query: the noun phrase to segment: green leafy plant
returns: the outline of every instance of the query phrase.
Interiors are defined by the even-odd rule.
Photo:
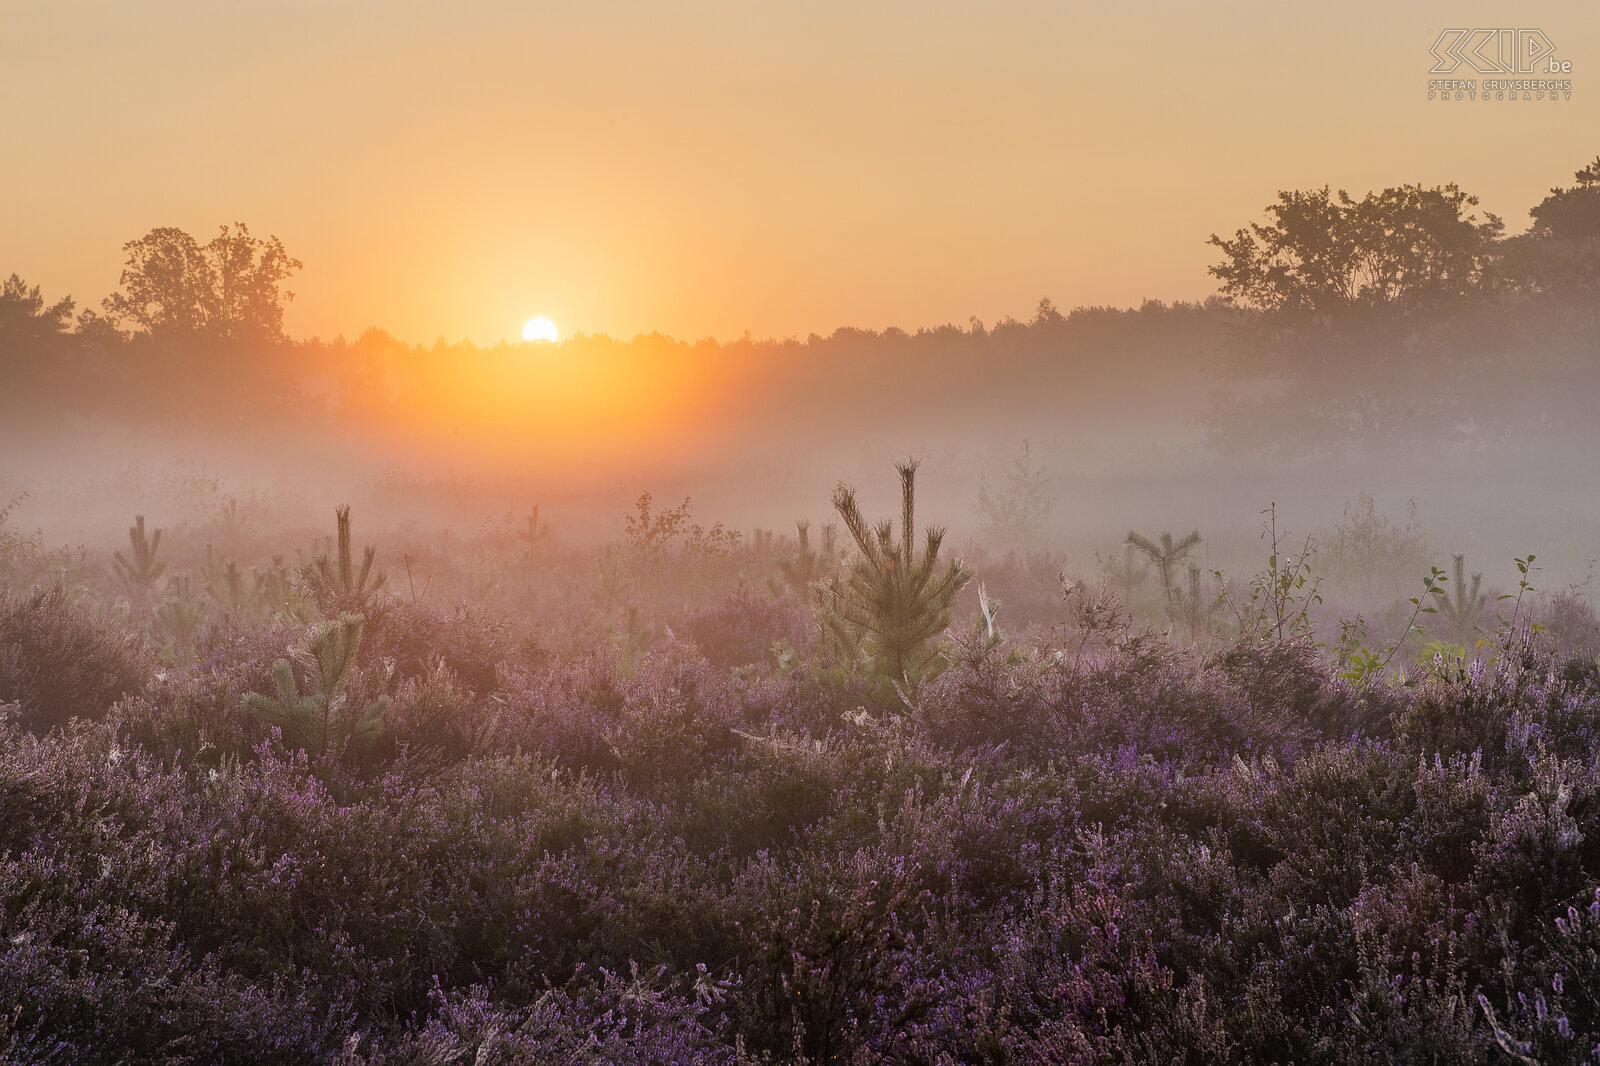
[[[389,702],[384,694],[358,707],[349,703],[348,694],[357,672],[356,663],[364,622],[362,615],[351,613],[311,626],[304,644],[291,652],[293,660],[277,659],[273,668],[276,696],[248,692],[241,698],[244,707],[282,730],[285,743],[315,755],[350,745],[369,743],[382,733],[382,715]],[[307,692],[300,693],[294,674],[294,664],[300,665],[307,679]]]
[[[1318,580],[1312,576],[1312,561],[1316,551],[1313,538],[1308,535],[1297,553],[1288,551],[1285,544],[1289,532],[1279,530],[1276,523],[1276,508],[1274,503],[1261,513],[1267,517],[1260,537],[1269,543],[1269,555],[1266,569],[1252,578],[1248,602],[1236,605],[1224,598],[1235,615],[1243,638],[1254,640],[1270,638],[1279,642],[1309,637],[1312,629],[1310,607],[1323,603]],[[1220,580],[1221,572],[1213,572]]]
[[[1468,651],[1463,645],[1441,640],[1432,640],[1423,646],[1416,657],[1416,663],[1426,676],[1431,676],[1441,680],[1453,680],[1465,676],[1465,668],[1461,665],[1468,655]]]
[[[1506,593],[1497,597],[1498,601],[1514,599],[1513,611],[1510,619],[1496,616],[1503,632],[1513,632],[1520,614],[1521,603],[1528,592],[1538,591],[1531,583],[1531,574],[1541,568],[1533,566],[1535,556],[1531,553],[1524,557],[1515,558],[1514,562],[1519,572],[1518,588],[1516,594]]]
[[[737,549],[743,538],[741,531],[725,528],[721,522],[716,522],[708,529],[696,523],[690,526],[685,537],[684,551],[689,558],[703,565],[729,558]]]
[[[1448,578],[1440,568],[1432,566],[1428,576],[1423,579],[1424,589],[1421,594],[1409,598],[1408,602],[1413,605],[1414,610],[1398,640],[1383,659],[1374,673],[1380,673],[1386,668],[1412,632],[1422,632],[1421,628],[1416,625],[1418,617],[1425,613],[1431,614],[1439,612],[1433,604],[1434,600],[1443,600],[1446,595],[1443,585],[1448,583]]]
[[[892,519],[870,527],[860,511],[854,489],[841,484],[832,495],[834,505],[859,552],[838,575],[820,588],[819,625],[839,656],[851,661],[864,656],[874,678],[912,686],[938,668],[939,658],[930,645],[949,626],[954,599],[974,574],[962,562],[953,559],[939,572],[939,553],[946,531],[928,526],[920,558],[915,545],[915,476],[919,463],[911,461],[897,465],[902,491],[901,530],[897,540]]]
[[[624,530],[630,551],[638,562],[648,564],[658,560],[666,553],[673,540],[689,528],[690,502],[687,496],[682,504],[674,508],[658,511],[652,511],[653,496],[648,492],[643,492],[636,502],[634,514],[624,516]]]
[[[1365,617],[1358,614],[1354,620],[1341,619],[1339,623],[1340,633],[1336,655],[1336,666],[1340,677],[1353,683],[1362,684],[1377,676],[1383,668],[1383,660],[1378,652],[1366,646],[1367,636]]]

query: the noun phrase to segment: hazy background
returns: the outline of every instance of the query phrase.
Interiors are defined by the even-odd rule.
[[[1554,580],[1579,582],[1600,552],[1593,288],[1559,294],[1559,317],[1474,305],[1499,326],[1475,331],[1454,311],[1436,316],[1482,349],[1394,387],[1462,395],[1461,411],[1424,432],[1287,447],[1257,420],[1298,410],[1239,407],[1277,379],[1246,373],[1238,320],[1217,302],[1210,236],[1260,221],[1279,190],[1459,184],[1520,234],[1532,208],[1600,150],[1600,81],[1590,86],[1600,12],[1591,2],[1521,5],[1516,25],[1542,28],[1573,67],[1570,101],[1428,102],[1429,49],[1443,28],[1504,25],[1503,5],[1342,4],[1337,14],[1257,3],[1114,11],[1056,4],[235,3],[0,3],[1,269],[84,311],[119,289],[123,243],[166,225],[205,239],[238,220],[302,260],[274,345],[171,348],[136,336],[67,342],[71,363],[12,344],[0,466],[0,504],[27,491],[11,522],[102,554],[122,544],[135,510],[166,527],[208,528],[227,499],[245,501],[290,544],[328,529],[333,503],[352,500],[368,533],[468,534],[535,506],[569,544],[617,539],[623,513],[643,491],[744,532],[826,519],[835,483],[858,484],[869,515],[895,512],[894,459],[922,456],[922,511],[969,549],[1055,551],[1086,574],[1132,529],[1204,532],[1206,566],[1258,568],[1257,513],[1275,500],[1292,530],[1327,530],[1361,492],[1398,520],[1411,500],[1441,563],[1457,550],[1504,587],[1512,554],[1539,553]],[[979,492],[1000,490],[1026,440],[1052,507],[1032,544],[985,543]],[[534,314],[560,325],[559,347],[507,343]],[[1371,353],[1353,345],[1325,362],[1359,378]]]

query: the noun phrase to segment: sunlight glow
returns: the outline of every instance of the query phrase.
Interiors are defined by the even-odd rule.
[[[553,321],[544,317],[536,317],[527,321],[523,328],[522,334],[524,341],[540,341],[553,342],[557,341],[559,335],[557,327]]]

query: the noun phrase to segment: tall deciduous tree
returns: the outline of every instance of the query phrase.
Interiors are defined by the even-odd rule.
[[[120,326],[154,336],[205,336],[223,339],[281,339],[284,304],[294,296],[282,286],[304,264],[289,255],[276,235],[265,240],[251,236],[245,223],[221,227],[217,236],[203,246],[180,228],[160,227],[123,246],[127,259],[119,281],[123,289],[104,300],[104,309]]]
[[[1279,192],[1277,202],[1266,209],[1272,221],[1238,230],[1231,241],[1214,234],[1208,243],[1220,249],[1224,258],[1208,270],[1220,280],[1222,297],[1239,306],[1263,312],[1329,318],[1350,311],[1375,308],[1424,309],[1472,292],[1483,284],[1503,223],[1495,215],[1475,213],[1478,200],[1452,184],[1433,188],[1409,185],[1369,194],[1358,202],[1342,189],[1335,197],[1328,188]]]

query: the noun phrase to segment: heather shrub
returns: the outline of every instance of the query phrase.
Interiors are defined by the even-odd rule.
[[[925,904],[904,861],[880,848],[836,855],[808,852],[783,865],[768,856],[757,856],[728,887],[729,910],[736,920],[751,986],[735,1020],[749,1048],[813,1062],[838,1061],[859,1048],[883,1056],[902,1041],[910,1023],[930,1007],[931,988],[918,987],[915,977],[915,931],[909,927]]]
[[[1490,812],[1486,829],[1473,841],[1472,848],[1478,864],[1473,879],[1484,892],[1517,899],[1535,916],[1555,901],[1569,898],[1584,888],[1586,880],[1600,870],[1600,849],[1592,839],[1600,830],[1600,775],[1589,760],[1582,763],[1543,755],[1532,761],[1528,790],[1504,789]]]
[[[91,874],[63,869],[39,855],[22,860],[0,859],[0,897],[22,902],[17,912],[0,915],[0,1000],[8,1005],[0,1025],[0,1056],[7,1062],[66,1062],[86,1064],[225,1062],[294,1065],[327,1057],[339,1043],[349,1018],[337,1008],[318,1003],[309,989],[291,993],[280,983],[256,985],[223,970],[212,957],[195,960],[173,944],[173,927],[110,901],[64,903],[74,892],[96,895]],[[54,892],[40,892],[40,882],[50,882]]]
[[[363,1056],[358,1048],[337,1060],[338,1066],[411,1066],[422,1063],[472,1062],[477,1066],[530,1066],[549,1062],[576,1066],[654,1066],[665,1063],[734,1064],[744,1059],[722,1039],[723,1020],[719,1007],[727,997],[727,986],[708,976],[703,965],[693,977],[673,978],[661,967],[643,974],[635,964],[626,976],[600,968],[598,979],[575,980],[569,988],[546,990],[525,1008],[495,1003],[481,985],[460,994],[434,993],[435,1011],[427,1022],[387,1048],[380,1047]]]
[[[194,669],[197,674],[213,678],[217,683],[237,692],[266,691],[272,685],[272,668],[297,638],[299,632],[281,619],[265,625],[254,624],[226,611],[212,616],[197,634],[195,642],[196,663]]]
[[[1508,684],[1482,673],[1476,675],[1426,681],[1395,715],[1395,734],[1401,750],[1427,757],[1480,753],[1491,770],[1505,766],[1512,721],[1521,709],[1521,695],[1514,682]]]
[[[578,658],[558,660],[544,667],[506,667],[500,674],[494,698],[500,706],[497,738],[506,750],[518,750],[550,758],[565,768],[610,773],[619,767],[619,758],[608,742],[607,733],[621,716],[624,694],[614,667],[614,653],[603,645]]]
[[[1532,959],[1512,957],[1505,960],[1508,979],[1501,988],[1479,990],[1475,1003],[1491,1032],[1495,1046],[1512,1061],[1572,1064],[1592,1062],[1600,1042],[1600,1004],[1593,992],[1600,984],[1600,889],[1584,890],[1555,917],[1545,920],[1539,939],[1542,950]]]
[[[384,716],[387,744],[394,748],[405,748],[410,756],[455,761],[475,751],[486,752],[491,749],[495,732],[495,720],[441,657],[422,675],[409,677],[399,683]]]
[[[40,733],[65,724],[73,716],[94,720],[104,715],[119,698],[143,692],[152,665],[147,652],[134,635],[120,634],[94,616],[86,606],[71,601],[63,587],[57,586],[28,594],[0,596],[0,703],[19,703],[22,722]]]
[[[394,678],[400,680],[423,677],[441,660],[466,688],[483,695],[494,690],[501,668],[532,667],[540,661],[542,653],[532,638],[508,621],[475,609],[461,608],[451,612],[425,604],[396,602],[368,625],[361,666],[371,672],[385,660],[391,660]]]
[[[1239,812],[1231,842],[1234,853],[1267,868],[1275,882],[1299,896],[1317,898],[1342,908],[1355,898],[1365,880],[1382,874],[1406,850],[1400,829],[1415,799],[1404,763],[1398,755],[1368,744],[1319,747],[1285,770],[1268,758],[1256,766],[1235,765],[1232,776],[1245,790],[1246,809]]]
[[[682,789],[698,776],[722,769],[743,746],[732,730],[743,723],[739,685],[730,675],[714,672],[693,650],[676,644],[647,657],[640,672],[625,684],[618,716],[605,727],[606,742],[619,760],[623,779],[633,788],[653,797]]]
[[[713,774],[699,776],[689,787],[687,805],[676,825],[689,846],[697,852],[744,858],[763,850],[784,851],[802,846],[805,832],[836,815],[843,778],[837,747],[799,734],[777,734],[767,737],[743,736],[745,747],[738,762]]]
[[[1600,693],[1523,634],[1414,681],[1348,686],[1302,642],[1250,642],[1204,652],[1149,634],[1096,627],[1094,641],[1008,642],[989,619],[937,648],[944,664],[889,692],[756,648],[755,629],[804,622],[792,602],[736,595],[691,612],[650,601],[654,638],[622,647],[596,618],[554,633],[545,652],[498,620],[398,604],[369,620],[345,698],[358,710],[384,693],[383,732],[366,754],[304,752],[241,708],[241,693],[274,691],[273,664],[306,634],[220,615],[196,633],[193,665],[164,671],[130,645],[133,685],[105,719],[40,733],[0,720],[0,1061],[480,1062],[1206,1062],[1575,1061],[1596,1043],[1593,885],[1600,880]],[[316,690],[303,662],[292,694]],[[691,618],[683,640],[664,621]]]
[[[1220,673],[1254,712],[1261,731],[1290,733],[1306,727],[1330,735],[1350,735],[1361,723],[1347,689],[1342,691],[1334,686],[1317,648],[1307,638],[1238,642],[1209,658],[1205,666]]]
[[[692,615],[687,626],[687,634],[714,668],[725,669],[759,663],[777,663],[774,646],[785,645],[801,655],[809,655],[813,641],[809,613],[790,596],[774,597],[756,592],[742,583],[733,595]]]
[[[1007,656],[997,646],[986,651],[975,649],[973,654],[957,655],[953,667],[918,690],[915,708],[916,719],[934,743],[956,750],[972,749],[988,745],[1009,744],[1019,756],[1040,757],[1055,745],[1064,689],[1070,689],[1070,671],[1046,657]]]
[[[138,747],[163,757],[196,760],[208,766],[216,766],[224,756],[244,757],[267,736],[265,725],[241,708],[239,683],[228,677],[199,672],[175,672],[154,679],[142,695],[125,698],[114,705],[107,719],[125,745]]]

